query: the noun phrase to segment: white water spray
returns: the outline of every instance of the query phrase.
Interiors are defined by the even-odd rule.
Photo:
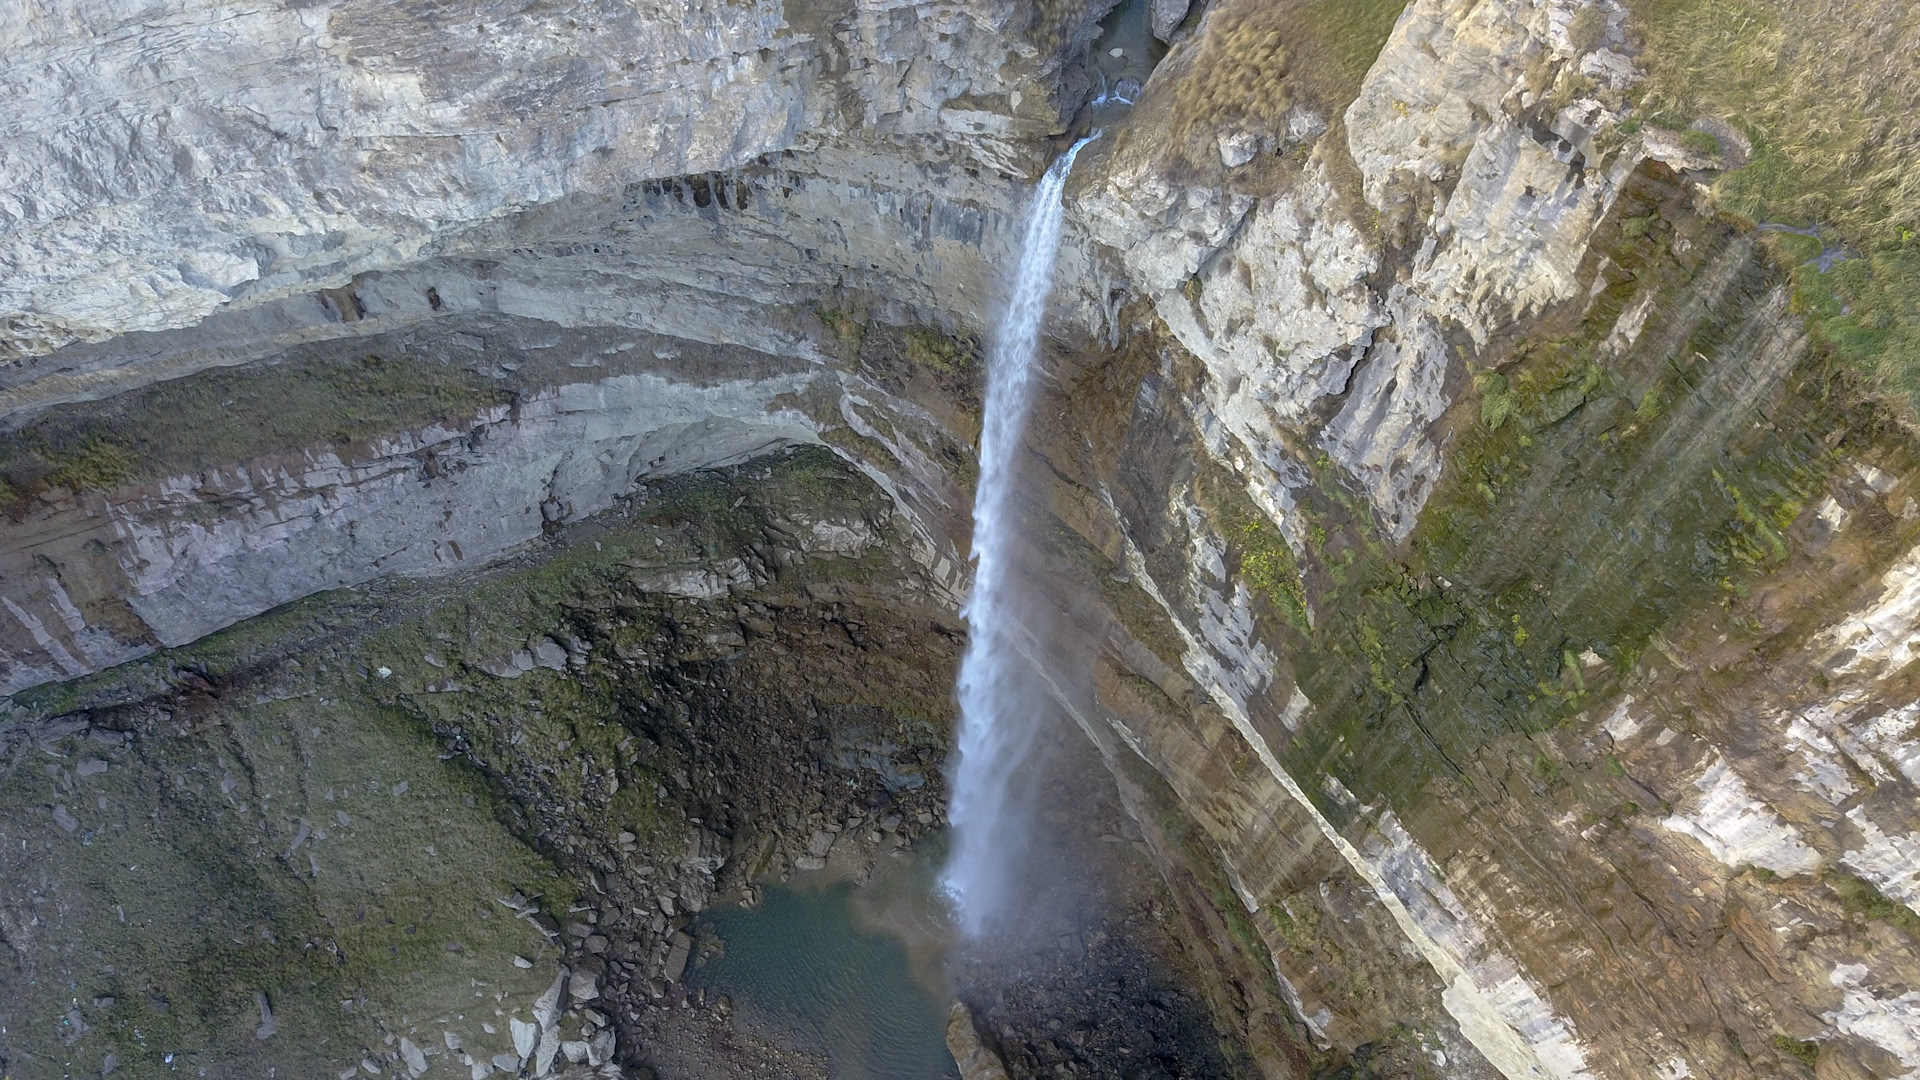
[[[955,845],[941,878],[964,936],[974,937],[1008,898],[1015,859],[1024,832],[1013,780],[1029,749],[1041,707],[1018,643],[1024,629],[1013,565],[1019,541],[1014,492],[1015,465],[1037,380],[1038,343],[1059,245],[1065,181],[1079,150],[1097,134],[1081,140],[1052,164],[1034,192],[1007,310],[989,357],[972,545],[976,569],[972,592],[963,611],[970,638],[958,675],[958,761],[951,782],[950,815]]]

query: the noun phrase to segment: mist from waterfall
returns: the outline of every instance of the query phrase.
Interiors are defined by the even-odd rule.
[[[972,542],[976,576],[963,613],[970,632],[958,679],[957,763],[951,777],[949,816],[954,832],[952,856],[942,874],[942,885],[954,904],[957,925],[964,936],[975,937],[1008,900],[1028,826],[1016,782],[1045,706],[1044,693],[1029,668],[1020,639],[1030,632],[1019,598],[1015,563],[1021,542],[1015,495],[1017,461],[1038,377],[1038,345],[1059,246],[1065,180],[1080,149],[1098,134],[1079,141],[1051,165],[1036,189],[1028,212],[1018,266],[1011,282],[1007,308],[989,354]]]

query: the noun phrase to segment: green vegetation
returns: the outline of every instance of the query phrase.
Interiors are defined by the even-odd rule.
[[[1475,379],[1481,398],[1481,423],[1488,431],[1497,431],[1517,409],[1519,400],[1506,376],[1497,371],[1489,369],[1476,373]]]
[[[1819,1045],[1817,1041],[1809,1040],[1795,1040],[1783,1034],[1777,1034],[1772,1038],[1774,1048],[1784,1056],[1797,1060],[1810,1069],[1816,1067],[1819,1054]]]
[[[1650,328],[1685,316],[1689,284],[1702,248],[1739,242],[1698,220],[1643,212],[1662,190],[1650,184],[1623,198],[1617,235],[1601,241],[1618,276],[1607,280],[1579,329],[1561,338],[1524,343],[1507,369],[1478,374],[1479,423],[1461,434],[1419,534],[1427,565],[1453,578],[1505,580],[1552,596],[1553,623],[1574,634],[1570,652],[1596,646],[1616,670],[1646,649],[1659,625],[1679,612],[1738,593],[1742,577],[1779,565],[1790,553],[1785,533],[1836,459],[1814,440],[1841,429],[1820,363],[1781,373],[1765,393],[1783,405],[1735,397],[1734,381],[1745,358],[1721,354],[1752,314],[1753,307],[1729,304],[1666,330],[1647,329],[1641,341],[1668,343],[1619,355],[1613,329],[1628,304],[1650,291],[1669,297],[1650,317]],[[1546,549],[1530,555],[1497,540],[1508,532],[1531,536]],[[1638,544],[1607,552],[1587,537],[1636,536]],[[1768,417],[1760,430],[1726,411],[1741,408]],[[1690,561],[1654,557],[1648,546],[1690,551]],[[1579,605],[1562,598],[1570,586],[1591,601]],[[1724,431],[1729,441],[1715,444],[1701,424]],[[1515,644],[1526,644],[1527,626],[1516,624]],[[1757,278],[1742,288],[1759,291],[1767,282]],[[1562,658],[1576,685],[1585,680]]]
[[[481,409],[510,402],[512,395],[487,374],[402,348],[398,342],[382,336],[360,344],[369,351],[343,360],[327,345],[303,346],[277,364],[204,371],[190,378],[169,380],[103,400],[67,405],[0,439],[0,512],[20,515],[40,493],[64,487],[77,493],[105,491],[124,484],[241,463],[267,454],[296,452],[327,444],[347,457],[366,448],[370,440],[437,422],[466,427]]]
[[[18,518],[36,495],[57,488],[64,488],[75,494],[105,491],[135,476],[139,456],[125,444],[101,434],[89,434],[62,449],[37,439],[22,440],[9,448],[0,442],[0,512]]]
[[[945,374],[959,373],[970,367],[973,361],[973,351],[968,345],[932,328],[916,327],[904,331],[904,351],[907,358],[917,364]]]
[[[824,442],[844,452],[850,457],[878,468],[889,468],[897,463],[892,453],[878,440],[860,433],[847,426],[837,426],[821,431],[821,437]]]
[[[1277,17],[1281,5],[1236,3],[1216,6],[1211,12],[1190,76],[1181,82],[1175,95],[1176,135],[1187,138],[1251,119],[1278,127],[1295,98],[1288,79],[1290,61],[1282,19]]]
[[[1213,469],[1202,476],[1196,488],[1200,500],[1217,521],[1218,534],[1229,542],[1239,576],[1296,630],[1304,634],[1309,631],[1306,596],[1291,548],[1269,517],[1256,506],[1242,486],[1222,470]]]
[[[857,361],[870,319],[866,312],[854,306],[840,307],[824,302],[815,305],[814,312],[821,322],[834,336],[838,343],[842,359],[850,364]]]
[[[1286,115],[1297,104],[1314,109],[1332,124],[1357,95],[1362,82],[1405,6],[1404,0],[1229,0],[1212,5],[1206,16],[1206,31],[1173,93],[1173,138],[1197,161],[1216,154],[1211,144],[1217,133],[1238,124],[1250,124],[1284,132]]]
[[[1301,0],[1289,7],[1295,28],[1306,32],[1288,38],[1299,41],[1294,54],[1300,63],[1311,66],[1319,103],[1326,108],[1343,109],[1355,96],[1407,4],[1402,0]]]
[[[1305,587],[1318,623],[1287,659],[1318,712],[1316,723],[1288,744],[1287,763],[1306,774],[1328,767],[1364,799],[1417,800],[1427,779],[1449,776],[1494,740],[1553,729],[1631,676],[1643,655],[1662,655],[1661,630],[1717,606],[1738,629],[1749,584],[1793,557],[1787,531],[1838,461],[1873,431],[1869,423],[1854,436],[1832,362],[1755,345],[1798,330],[1759,302],[1780,278],[1746,255],[1747,233],[1690,212],[1673,199],[1678,186],[1649,174],[1632,181],[1595,243],[1608,262],[1585,318],[1515,344],[1497,369],[1480,370],[1461,410],[1445,469],[1409,542],[1395,549],[1381,542],[1366,502],[1347,489],[1343,471],[1324,458],[1314,463],[1315,489],[1299,505],[1310,541],[1302,555]],[[1624,312],[1650,294],[1655,300],[1633,345],[1616,333]],[[1561,763],[1528,752],[1523,768],[1549,787],[1566,777]],[[1746,267],[1729,288],[1699,281],[1700,268],[1714,260]]]
[[[1869,882],[1852,874],[1836,870],[1828,870],[1823,875],[1823,881],[1834,893],[1849,913],[1884,922],[1899,928],[1916,942],[1920,942],[1920,917],[1908,906],[1888,898]]]
[[[1890,0],[1629,0],[1635,26],[1647,45],[1640,59],[1649,74],[1641,104],[1644,115],[1676,118],[1680,127],[1699,116],[1716,116],[1741,129],[1752,146],[1751,162],[1720,177],[1714,189],[1721,206],[1752,221],[1819,229],[1821,241],[1778,248],[1795,270],[1799,306],[1821,339],[1910,426],[1920,422],[1920,198],[1920,69],[1910,59],[1920,47],[1920,8]],[[1827,247],[1831,265],[1824,269],[1811,261]]]
[[[1885,244],[1869,248],[1857,257],[1841,259],[1824,272],[1812,260],[1797,266],[1793,273],[1796,305],[1826,344],[1895,409],[1896,414],[1908,425],[1920,425],[1920,246],[1913,245],[1911,232],[1902,230],[1907,239],[1898,245]]]
[[[1722,149],[1718,138],[1705,131],[1690,129],[1682,134],[1680,142],[1683,148],[1705,155],[1718,155]]]
[[[90,435],[71,453],[50,455],[54,468],[47,478],[49,486],[65,486],[77,492],[102,490],[124,481],[134,473],[137,456],[131,449],[104,436]]]

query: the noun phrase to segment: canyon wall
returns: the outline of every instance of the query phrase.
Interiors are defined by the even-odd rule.
[[[1920,748],[1912,699],[1920,507],[1910,435],[1809,330],[1787,236],[1723,211],[1714,185],[1753,154],[1733,117],[1647,117],[1638,15],[1615,1],[1153,5],[1154,30],[1172,44],[1131,110],[1082,111],[1103,5],[773,2],[592,9],[24,8],[10,21],[6,229],[5,538],[0,544],[0,648],[15,758],[89,737],[191,755],[208,694],[331,695],[384,740],[417,725],[509,793],[506,830],[469,802],[479,864],[519,882],[522,845],[592,892],[624,896],[652,833],[609,844],[615,791],[548,790],[577,758],[511,741],[559,688],[599,663],[749,665],[790,714],[822,723],[806,693],[874,709],[888,677],[915,687],[887,716],[936,740],[965,563],[983,350],[1030,181],[1068,137],[1099,126],[1075,173],[1027,484],[1039,590],[1082,632],[1055,643],[1063,707],[1102,759],[1147,862],[1164,882],[1234,1071],[1261,1076],[1683,1077],[1920,1075]],[[518,637],[479,631],[459,650],[387,628],[422,658],[380,667],[352,612],[420,612],[591,539],[627,590],[670,606],[686,655],[627,642],[600,614]],[[638,510],[694,473],[731,476],[727,497],[795,503],[657,561],[642,538],[596,539]],[[15,767],[19,881],[85,879],[73,775]],[[34,985],[74,962],[36,953],[45,884],[3,898],[15,1027],[76,1028]],[[834,668],[825,691],[748,647],[820,648],[771,612],[894,641],[901,669]],[[417,962],[435,989],[423,1000],[385,990],[330,1037],[398,1032],[457,980],[453,952]],[[754,470],[798,453],[834,455],[842,514],[799,524],[816,475]],[[824,832],[739,809],[735,826],[790,862],[851,817]],[[672,933],[643,919],[633,965],[600,973],[641,995],[672,954]],[[301,673],[304,619],[331,626],[336,683]],[[523,601],[465,599],[468,624],[544,618]],[[271,848],[308,827],[258,798]],[[253,1013],[252,993],[218,989],[200,1011]],[[371,1042],[329,1065],[409,1063]],[[444,704],[510,682],[513,703]],[[705,896],[696,849],[677,892]],[[616,731],[603,756],[642,768]],[[152,757],[156,790],[185,774]],[[188,818],[158,848],[197,843]]]

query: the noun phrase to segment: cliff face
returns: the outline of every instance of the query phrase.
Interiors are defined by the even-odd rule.
[[[55,1000],[126,890],[76,838],[139,830],[76,816],[90,766],[20,769],[32,746],[130,771],[185,810],[125,864],[205,845],[235,757],[264,761],[327,728],[287,702],[342,703],[350,749],[305,750],[290,782],[258,763],[230,842],[283,858],[219,860],[267,940],[333,940],[357,903],[295,857],[330,813],[327,755],[392,754],[376,786],[452,784],[429,808],[379,810],[385,831],[458,821],[476,903],[552,871],[619,931],[558,944],[616,1000],[659,998],[680,927],[651,918],[644,864],[668,850],[677,897],[739,887],[896,804],[938,818],[926,757],[945,737],[985,338],[1027,188],[1088,97],[1098,4],[730,4],[587,8],[27,9],[8,19],[7,351],[0,658],[12,700],[5,922],[12,1068],[65,1047],[141,1061],[114,993],[96,1014]],[[1149,14],[1171,47],[1130,112],[1106,113],[1071,182],[1049,365],[1026,477],[1036,577],[1078,631],[1052,643],[1065,707],[1111,774],[1113,797],[1177,912],[1187,968],[1236,1054],[1207,1066],[1256,1076],[1920,1076],[1920,748],[1912,699],[1920,507],[1912,443],[1813,334],[1789,236],[1724,214],[1713,183],[1755,153],[1734,117],[1645,117],[1639,16],[1614,2],[1215,3]],[[398,1036],[473,971],[528,945],[453,915],[461,949],[411,956],[417,991],[370,967],[311,972],[276,947],[208,966],[177,1040],[224,1062],[280,1062],[253,994],[290,995],[344,1050],[302,1048],[335,1073],[358,1059],[413,1070]],[[838,789],[748,806],[756,709],[863,789],[877,775],[887,801],[840,806]],[[163,894],[143,973],[192,940],[185,871]],[[362,851],[345,861],[385,912],[405,907],[419,874]],[[1016,1073],[1051,1065],[1035,1034],[975,1001]],[[556,697],[617,724],[548,731]],[[782,658],[821,649],[840,658],[812,673]],[[551,967],[496,992],[532,1000]],[[738,676],[756,689],[753,709],[715,688]],[[477,774],[497,809],[454,797]],[[660,809],[616,802],[658,784]],[[335,989],[362,1011],[321,1017]],[[464,624],[433,625],[463,592]]]
[[[906,140],[966,134],[948,144],[977,164],[1019,160],[1011,142],[1046,129],[1008,114],[1006,95],[1057,67],[1057,57],[1013,44],[1036,16],[1029,5],[1011,3],[785,8],[777,4],[611,5],[550,10],[508,4],[450,12],[430,6],[332,5],[235,10],[212,4],[15,5],[7,20],[10,197],[6,209],[10,353],[33,357],[73,341],[193,325],[212,313],[272,304],[454,250],[474,226],[573,195],[608,195],[642,179],[724,170],[851,132]],[[1044,115],[1048,93],[1039,90],[1031,104]]]

